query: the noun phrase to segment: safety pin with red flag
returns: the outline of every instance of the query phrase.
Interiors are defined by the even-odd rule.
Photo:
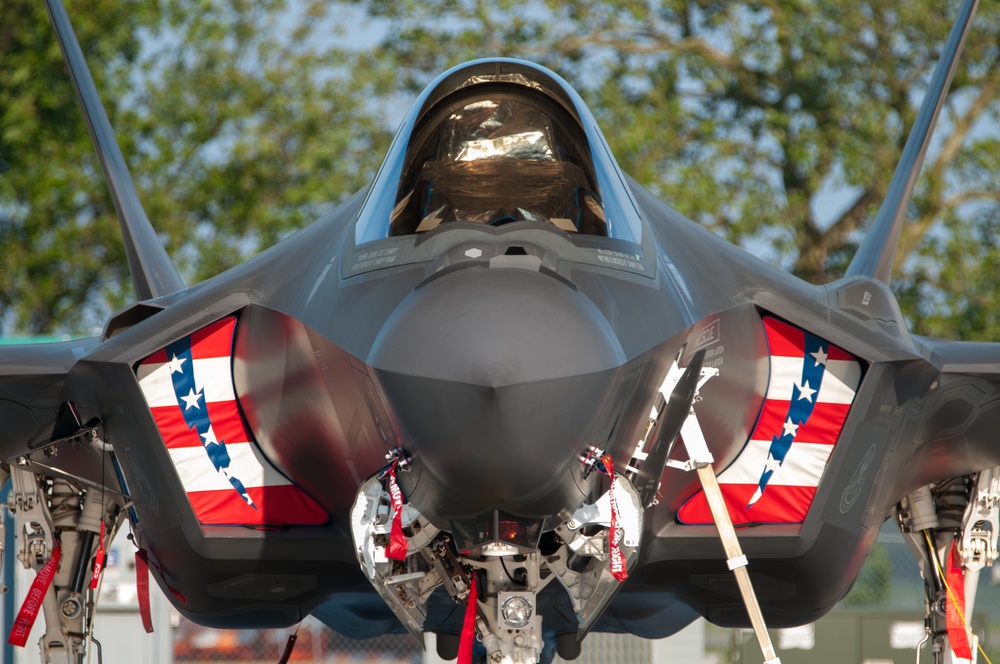
[[[402,561],[406,559],[408,548],[408,542],[402,530],[402,519],[403,497],[396,480],[396,471],[398,460],[394,458],[387,473],[390,497],[393,511],[389,545],[387,549],[387,555],[389,559]]]
[[[622,531],[620,523],[620,516],[615,487],[615,473],[613,460],[610,454],[605,454],[601,460],[605,472],[610,480],[609,498],[611,507],[611,515],[609,535],[610,561],[610,570],[615,579],[620,582],[625,581],[628,577],[625,557],[621,549]]]
[[[101,525],[99,539],[99,545],[95,555],[92,576],[90,584],[90,589],[96,590],[99,584],[100,578],[104,568],[106,555],[105,550],[105,524],[102,520]]]
[[[41,607],[42,603],[58,569],[61,556],[61,548],[58,539],[49,559],[39,571],[34,579],[15,620],[8,641],[10,645],[24,647]]]

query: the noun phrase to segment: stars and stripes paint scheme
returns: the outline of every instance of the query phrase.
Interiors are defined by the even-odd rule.
[[[748,442],[735,461],[719,475],[719,482],[734,524],[800,523],[804,520],[854,399],[862,374],[861,363],[851,354],[808,332],[772,317],[765,317],[763,321],[768,346],[770,370],[768,388],[761,412]],[[703,492],[699,491],[678,509],[678,521],[690,525],[712,524],[713,520]]]
[[[204,525],[322,525],[328,520],[328,515],[320,505],[275,469],[261,454],[239,411],[232,376],[232,354],[236,317],[230,316],[178,340],[141,361],[135,368],[139,384],[198,521]]]

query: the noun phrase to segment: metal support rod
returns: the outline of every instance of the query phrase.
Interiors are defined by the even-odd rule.
[[[747,571],[747,558],[743,553],[712,465],[714,458],[710,451],[694,409],[690,408],[681,427],[680,437],[689,457],[687,461],[667,460],[665,465],[687,471],[696,470],[725,551],[728,567],[735,575],[742,598],[763,656],[764,664],[781,664],[776,654]],[[719,373],[717,368],[701,368],[699,381],[695,388],[695,397],[707,380]],[[701,365],[703,355],[697,358],[697,366]],[[676,360],[671,373],[677,373]]]
[[[726,555],[728,565],[735,576],[756,637],[764,659],[764,664],[780,664],[769,635],[747,569],[747,560],[742,551],[734,527],[723,498],[714,470],[709,463],[696,469],[704,491]]]
[[[90,578],[88,574],[90,567],[91,552],[95,535],[92,531],[84,531],[81,535],[79,540],[77,556],[73,569],[70,584],[70,590],[74,593],[78,595],[82,594],[85,583],[89,582]]]

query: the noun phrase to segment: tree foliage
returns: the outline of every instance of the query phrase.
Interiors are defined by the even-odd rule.
[[[0,253],[0,304],[5,322],[13,319],[17,327],[30,332],[49,331],[72,314],[85,296],[116,288],[128,275],[111,203],[99,175],[99,170],[43,4],[18,0],[2,0],[0,11],[5,18],[0,29]],[[91,0],[76,8],[85,18],[77,22],[78,39],[91,60],[96,82],[108,96],[124,94],[123,82],[140,46],[135,32],[157,18],[139,2]]]
[[[542,0],[355,0],[347,4],[234,0],[167,0],[158,4],[105,0],[78,0],[68,5],[149,213],[189,282],[209,276],[282,237],[366,182],[388,143],[387,117],[399,117],[396,106],[447,67],[475,57],[502,55],[535,60],[566,76],[588,101],[623,168],[683,213],[810,281],[823,282],[841,275],[886,189],[953,16],[952,2],[770,0],[753,2]],[[0,0],[5,16],[19,16],[0,29],[0,239],[4,248],[0,320],[9,328],[36,331],[87,326],[82,309],[118,305],[129,298],[127,275],[112,213],[44,14],[25,0]],[[902,238],[895,287],[917,332],[1000,340],[1000,257],[995,235],[1000,207],[1000,5],[982,2],[966,48]],[[354,34],[360,27],[375,38],[364,44]]]
[[[890,597],[892,586],[892,560],[885,545],[877,542],[872,548],[858,577],[855,581],[852,588],[844,598],[841,605],[846,607],[871,610],[885,607]]]
[[[362,186],[373,172],[390,133],[372,100],[388,94],[391,80],[368,55],[345,48],[346,38],[323,3],[288,5],[282,1],[220,0],[171,0],[161,3],[84,0],[66,4],[150,219],[189,283],[223,271],[300,227]],[[133,296],[115,215],[43,5],[25,0],[3,0],[4,27],[0,31],[0,238],[4,253],[0,277],[0,320],[7,331],[88,330]]]

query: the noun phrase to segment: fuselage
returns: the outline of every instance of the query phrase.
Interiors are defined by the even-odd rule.
[[[585,105],[560,78],[526,63],[490,60],[443,74],[415,104],[372,186],[290,238],[218,277],[121,316],[69,374],[64,391],[87,415],[100,416],[135,504],[135,527],[176,607],[199,622],[220,626],[291,624],[313,610],[360,636],[399,629],[359,571],[351,538],[351,507],[362,483],[386,467],[386,453],[401,447],[413,462],[398,478],[406,502],[445,532],[495,511],[551,531],[600,494],[599,480],[579,460],[592,445],[608,452],[623,472],[649,427],[649,412],[672,361],[702,350],[719,375],[705,383],[695,407],[720,474],[751,447],[763,413],[776,401],[774,329],[797,331],[841,355],[849,394],[837,402],[843,414],[791,516],[750,519],[744,545],[765,588],[760,600],[773,625],[796,624],[818,617],[846,592],[904,480],[891,466],[897,431],[916,397],[896,392],[881,417],[871,402],[908,366],[914,395],[936,375],[918,354],[887,288],[861,278],[813,287],[733,247],[669,208],[621,174]],[[699,492],[695,476],[667,467],[646,518],[638,566],[598,628],[664,637],[702,613],[722,625],[746,622],[710,523],[682,523],[677,514]],[[195,373],[190,393],[170,366],[177,348],[186,349],[198,371],[217,371],[245,435],[249,466],[238,465],[232,440],[224,461],[192,418],[203,379]],[[521,173],[520,151],[484,165],[454,155],[483,154],[511,143],[465,136],[451,125],[498,99],[530,126],[511,135],[549,146]],[[203,333],[226,320],[226,350],[199,358]],[[480,218],[468,206],[488,177],[505,178]],[[155,408],[177,408],[187,429],[171,442]],[[567,184],[570,195],[536,195],[542,171]],[[206,465],[213,481],[191,482],[181,457]],[[157,369],[166,377],[157,404],[145,376]],[[781,485],[761,468],[764,496]],[[278,485],[297,492],[294,504],[275,497]],[[638,615],[623,608],[653,598]],[[232,512],[212,511],[228,501],[238,501]],[[538,130],[537,113],[556,119]]]

